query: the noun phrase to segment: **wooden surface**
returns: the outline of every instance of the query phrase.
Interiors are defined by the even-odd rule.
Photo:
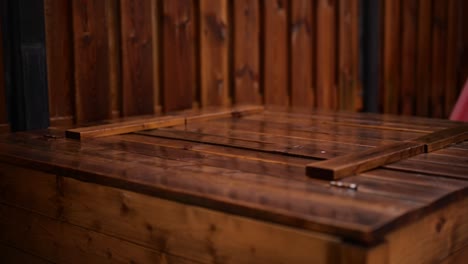
[[[63,124],[74,124],[74,80],[73,71],[71,67],[73,60],[73,36],[70,30],[72,25],[71,10],[71,2],[65,1],[48,0],[44,2],[45,11],[47,55],[47,77],[49,89],[49,113],[52,126]],[[56,52],[58,50],[61,52]]]
[[[228,19],[228,0],[200,0],[200,34],[201,82],[202,89],[201,96],[201,104],[204,106],[230,106],[230,88],[231,84],[229,78],[229,56],[231,33],[230,21]]]
[[[53,262],[65,262],[66,257],[97,262],[105,260],[150,262],[165,261],[209,263],[223,261],[237,263],[253,261],[260,263],[350,263],[390,263],[445,260],[468,245],[468,213],[463,209],[468,201],[467,155],[468,143],[456,135],[467,127],[445,120],[311,110],[286,110],[245,108],[251,112],[233,111],[189,111],[158,119],[177,121],[155,129],[139,119],[80,129],[100,132],[120,127],[118,134],[79,141],[67,138],[61,129],[0,135],[0,210],[11,217],[1,218],[0,243]],[[330,168],[351,172],[350,176],[333,183],[308,177],[306,169],[328,163]],[[424,143],[444,142],[443,148],[424,153]],[[28,239],[18,239],[17,232],[23,233]],[[73,244],[63,237],[76,237]],[[135,129],[124,131],[129,125],[135,125]],[[277,250],[289,246],[287,253]]]
[[[6,89],[4,76],[3,57],[3,44],[0,40],[0,131],[5,133],[8,129],[9,131],[8,124],[7,108],[6,93],[5,95]],[[2,36],[2,21],[0,21],[0,36]]]
[[[74,56],[74,61],[80,61],[74,66],[75,94],[75,113],[76,123],[80,124],[100,120],[109,119],[111,116],[111,98],[109,82],[109,42],[107,30],[106,7],[106,1],[75,1],[72,3]]]

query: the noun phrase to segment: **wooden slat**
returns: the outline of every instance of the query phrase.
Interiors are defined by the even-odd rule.
[[[447,1],[443,0],[433,0],[432,29],[433,33],[432,38],[432,60],[431,62],[432,66],[431,81],[432,85],[431,94],[431,105],[432,116],[440,118],[444,117],[445,111],[444,112],[445,100],[446,69],[447,56],[446,58],[447,44]]]
[[[337,88],[335,80],[336,64],[336,36],[335,38],[336,25],[337,1],[322,0],[318,0],[317,7],[317,40],[316,53],[317,59],[316,63],[317,100],[316,98],[318,108],[327,109],[336,109],[337,101]]]
[[[468,180],[467,167],[462,165],[452,165],[448,166],[445,164],[443,164],[414,159],[407,159],[391,164],[385,166],[385,168],[402,171],[417,173],[423,173],[431,175],[436,176],[455,179]]]
[[[111,117],[110,107],[111,103],[109,77],[109,44],[107,28],[106,9],[106,1],[94,0],[78,0],[72,2],[74,46],[75,111],[76,123],[82,123],[107,119]]]
[[[163,106],[165,111],[170,111],[187,109],[192,107],[196,82],[195,76],[196,72],[195,57],[196,47],[195,30],[196,22],[194,1],[190,0],[163,0],[163,51],[162,55],[163,59],[163,77],[164,83],[163,100]]]
[[[448,146],[454,143],[457,143],[468,139],[468,126],[466,125],[457,127],[445,129],[417,138],[411,140],[411,142],[419,143],[424,144],[424,148],[425,152],[431,152]]]
[[[123,111],[123,116],[153,114],[155,109],[154,94],[154,89],[153,68],[155,62],[153,62],[153,50],[152,37],[153,33],[152,28],[152,5],[150,0],[122,0],[120,9],[121,11],[122,37],[122,61],[123,95],[122,99]]]
[[[404,142],[402,143],[394,143],[351,154],[320,162],[313,163],[307,166],[306,171],[307,175],[314,178],[329,180],[334,180],[339,179],[372,169],[416,155],[424,152],[424,145],[410,142]]]
[[[318,141],[305,143],[301,141],[302,144],[295,144],[300,140],[295,140],[287,138],[281,140],[263,135],[259,135],[243,133],[237,133],[239,137],[235,137],[236,133],[232,133],[228,131],[219,131],[212,134],[207,134],[196,132],[192,132],[189,130],[168,128],[156,130],[138,132],[137,134],[183,140],[194,142],[210,144],[228,147],[238,148],[261,151],[269,153],[295,156],[304,158],[319,159],[327,159],[353,152],[366,150],[370,146],[365,146],[349,144],[344,144],[340,142],[334,142]]]
[[[228,0],[200,0],[200,37],[201,85],[201,102],[202,106],[230,106],[229,56],[228,54],[231,36],[230,23],[228,20]]]
[[[85,227],[90,234],[102,233],[110,236],[109,240],[116,236],[140,245],[163,250],[170,253],[164,256],[166,261],[181,262],[182,258],[195,260],[199,263],[209,263],[223,259],[228,259],[234,263],[244,263],[253,261],[257,263],[305,263],[310,262],[324,264],[336,258],[327,253],[332,249],[344,254],[341,250],[341,241],[332,236],[294,229],[215,211],[117,189],[78,181],[66,178],[58,181],[54,175],[41,175],[36,188],[29,189],[31,184],[21,184],[21,182],[29,182],[34,173],[28,173],[28,170],[16,170],[18,178],[8,176],[12,192],[1,196],[2,200],[54,217],[59,207],[65,208],[60,216],[73,224]],[[138,263],[160,263],[158,258],[152,254],[155,259],[145,262],[139,259],[134,261]],[[292,244],[297,245],[286,252],[278,251],[278,248],[284,248]],[[102,245],[97,245],[98,250],[104,246],[113,246],[113,243],[107,245],[104,240]],[[57,199],[49,199],[50,195],[60,197]],[[116,249],[122,250],[122,254],[126,252],[119,245]],[[100,239],[91,241],[93,246]],[[20,199],[14,199],[12,195],[17,195]],[[114,253],[114,247],[109,249]],[[37,200],[45,203],[38,204]],[[87,252],[92,250],[86,247]],[[64,227],[64,231],[70,230]],[[53,234],[53,238],[59,235]],[[239,236],[240,231],[243,235]]]
[[[402,7],[402,44],[401,51],[401,83],[400,87],[401,89],[400,93],[401,107],[401,114],[406,115],[413,115],[416,101],[416,52],[418,17],[418,0],[408,0],[406,1],[401,1]]]
[[[72,44],[73,39],[71,11],[71,1],[62,1],[46,0],[44,1],[47,59],[47,73],[49,101],[49,113],[51,121],[51,126],[66,124],[70,125],[74,123],[74,91],[73,64],[74,64]]]
[[[361,84],[359,76],[359,21],[358,11],[359,7],[359,1],[355,0],[340,0],[339,4],[338,29],[339,33],[338,38],[338,60],[339,64],[338,73],[338,107],[340,110],[355,111],[362,108],[362,97]]]
[[[288,17],[289,1],[285,0],[279,0],[277,1],[263,1],[264,14],[263,50],[263,73],[264,103],[267,105],[289,105],[290,100],[288,90],[289,83],[288,64]]]
[[[401,85],[400,78],[400,31],[401,33],[400,24],[400,0],[385,0],[382,5],[384,10],[383,19],[383,64],[382,89],[382,100],[384,113],[399,114],[399,103],[398,103],[400,94],[399,90]]]
[[[121,29],[120,25],[119,4],[118,0],[106,0],[107,7],[106,5],[108,30],[109,46],[109,81],[111,101],[110,106],[110,110],[112,114],[112,118],[119,118],[122,113],[122,98],[121,59],[121,41],[120,37]]]
[[[260,2],[257,0],[238,0],[233,2],[233,9],[234,45],[233,49],[234,53],[234,67],[233,71],[234,85],[234,103],[239,104],[246,104],[261,103],[262,99],[260,93]]]
[[[0,217],[0,228],[1,232],[0,239],[2,242],[11,244],[16,247],[54,263],[101,263],[105,262],[126,263],[161,263],[164,261],[173,261],[179,263],[194,263],[182,258],[176,257],[152,250],[114,237],[108,236],[47,217],[21,209],[3,204],[0,204],[0,209],[2,217]]]
[[[163,63],[162,64],[163,56],[161,53],[163,45],[162,42],[164,41],[163,34],[164,34],[163,30],[164,22],[160,20],[163,16],[164,8],[163,4],[161,0],[155,0],[151,2],[151,21],[152,29],[151,27],[152,37],[152,50],[153,58],[152,56],[153,66],[153,100],[154,114],[160,114],[162,111],[162,96],[161,94],[163,90]]]
[[[134,132],[139,130],[152,129],[163,127],[186,124],[189,122],[193,122],[219,118],[232,116],[237,117],[263,111],[263,107],[255,106],[247,106],[243,107],[242,106],[231,109],[222,111],[210,111],[206,113],[201,112],[187,113],[188,114],[180,113],[177,115],[171,115],[159,117],[145,118],[108,124],[80,128],[70,129],[66,131],[66,135],[68,138],[79,139],[106,136],[127,133]]]
[[[0,133],[6,132],[10,131],[8,123],[7,104],[6,97],[5,92],[6,94],[6,88],[4,75],[3,58],[3,41],[0,41]],[[2,21],[0,18],[0,36],[4,36],[2,34]]]
[[[445,91],[445,109],[444,116],[449,117],[457,100],[459,93],[462,84],[458,82],[458,62],[459,56],[458,52],[460,44],[458,35],[459,33],[459,21],[461,20],[459,17],[459,12],[460,6],[459,1],[455,0],[448,0],[447,27],[447,40],[446,53],[446,68],[445,66],[446,74],[446,79],[444,93]]]
[[[314,51],[315,47],[314,43],[316,39],[315,36],[315,7],[312,1],[308,0],[293,0],[289,2],[291,7],[290,42],[291,56],[290,60],[291,84],[291,105],[296,106],[309,107],[311,108],[315,106],[315,86],[314,77],[315,63]]]
[[[428,0],[419,0],[418,18],[417,41],[417,55],[416,70],[417,88],[418,94],[416,100],[416,114],[420,116],[428,116],[429,114],[430,103],[429,99],[431,86],[431,73],[432,69],[431,65],[432,35],[432,27],[431,20],[432,8],[432,1]]]
[[[22,250],[0,243],[0,253],[1,251],[0,260],[3,263],[18,263],[39,264],[49,264],[53,263],[36,256],[35,256]]]

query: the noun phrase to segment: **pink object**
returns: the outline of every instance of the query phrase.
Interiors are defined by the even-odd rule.
[[[450,120],[468,122],[468,80],[467,80],[461,93],[454,107],[450,116]]]

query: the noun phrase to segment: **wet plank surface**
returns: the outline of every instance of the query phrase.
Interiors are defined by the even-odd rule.
[[[424,215],[468,195],[468,176],[467,142],[457,142],[445,148],[424,154],[412,153],[408,159],[404,148],[422,149],[423,143],[412,143],[413,140],[447,128],[456,130],[460,124],[442,120],[348,113],[268,111],[239,116],[228,111],[221,115],[209,112],[195,114],[189,123],[183,120],[161,128],[143,131],[131,130],[105,137],[87,138],[80,141],[65,137],[65,131],[55,130],[0,135],[0,161],[77,179],[234,214],[312,231],[316,231],[339,236],[366,244],[374,244],[389,232],[415,220]],[[306,175],[306,166],[326,162],[333,163],[350,157],[358,157],[355,161],[345,161],[346,166],[355,166],[352,175],[342,180],[345,186],[356,185],[356,189],[342,188],[330,185],[328,181],[311,178]],[[383,167],[371,170],[368,163],[393,146],[402,147],[396,155],[402,160],[391,164],[383,163]],[[80,128],[84,131],[95,131],[96,127]],[[106,124],[114,129],[123,124]],[[141,124],[139,120],[131,120],[129,124]],[[359,157],[368,153],[367,158]]]

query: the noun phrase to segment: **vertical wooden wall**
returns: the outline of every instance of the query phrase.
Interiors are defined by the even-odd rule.
[[[9,130],[8,125],[8,119],[6,101],[6,96],[5,81],[4,77],[3,58],[3,48],[2,43],[3,45],[2,23],[2,19],[0,19],[0,133],[4,132]]]
[[[468,77],[466,70],[467,61],[462,59],[463,54],[466,54],[466,33],[468,22],[465,17],[468,10],[466,1],[460,0],[383,0],[382,33],[382,50],[381,103],[383,112],[396,114],[430,116],[440,118],[449,116],[464,83]]]
[[[227,106],[246,103],[358,111],[363,107],[363,89],[360,78],[359,0],[75,0],[71,1],[45,0],[46,14],[50,111],[52,124],[57,125],[89,122],[112,118],[151,114],[207,106]],[[461,80],[467,76],[461,72],[465,64],[460,61],[464,51],[462,6],[467,6],[462,0],[382,0],[381,92],[381,108],[385,113],[447,117],[458,95]]]
[[[49,99],[52,125],[61,125],[90,122],[119,117],[153,114],[196,107],[217,106],[251,103],[286,106],[315,107],[334,109],[359,110],[362,106],[359,75],[358,1],[298,0],[77,0],[71,1],[45,0],[48,57]]]

